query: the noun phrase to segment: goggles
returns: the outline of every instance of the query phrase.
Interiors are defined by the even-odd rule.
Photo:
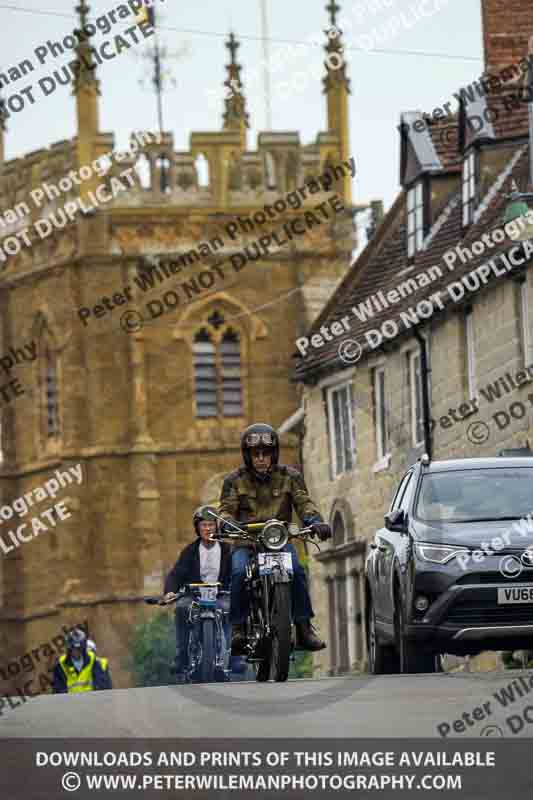
[[[251,433],[246,436],[245,440],[245,444],[250,447],[256,447],[262,445],[269,447],[274,447],[274,436],[270,433],[267,432],[263,433]]]

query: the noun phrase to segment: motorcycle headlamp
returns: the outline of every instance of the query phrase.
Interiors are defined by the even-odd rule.
[[[467,548],[438,545],[427,543],[421,543],[417,542],[415,546],[417,555],[423,560],[443,565],[447,563],[460,554],[469,552]]]
[[[281,522],[275,520],[266,524],[261,534],[261,538],[266,547],[272,550],[280,550],[288,543],[288,534],[286,526]]]

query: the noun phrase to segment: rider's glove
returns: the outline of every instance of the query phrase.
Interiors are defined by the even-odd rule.
[[[313,535],[317,535],[322,542],[332,537],[332,533],[329,524],[322,522],[319,522],[311,524],[311,530]]]

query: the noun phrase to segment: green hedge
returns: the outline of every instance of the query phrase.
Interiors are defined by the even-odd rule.
[[[148,620],[134,627],[130,647],[130,657],[125,666],[135,675],[136,686],[153,686],[168,685],[175,682],[175,678],[170,671],[174,664],[175,654],[175,630],[174,615],[164,611],[160,611]]]

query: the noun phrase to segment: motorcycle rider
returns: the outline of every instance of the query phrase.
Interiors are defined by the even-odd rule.
[[[193,523],[196,539],[183,549],[175,565],[166,578],[164,589],[164,599],[168,599],[184,585],[190,583],[222,583],[221,589],[229,591],[231,578],[231,547],[225,542],[216,541],[212,539],[218,532],[218,521],[208,512],[215,512],[215,508],[205,505],[196,509],[193,515]],[[187,640],[187,619],[193,598],[186,594],[176,602],[175,618],[176,624],[176,671],[178,680],[183,680],[183,672],[186,666]],[[227,620],[229,613],[229,596],[218,596],[216,605],[225,612]],[[223,628],[229,648],[230,632],[229,621]]]
[[[225,533],[235,532],[231,525],[234,520],[244,523],[263,522],[273,518],[290,523],[293,506],[305,527],[311,527],[313,534],[324,540],[331,538],[331,527],[324,522],[317,508],[310,498],[302,475],[295,469],[278,463],[279,453],[279,438],[275,430],[267,424],[257,423],[248,427],[241,435],[241,449],[244,465],[225,477],[221,493],[219,515],[226,520],[221,529]],[[292,544],[287,544],[284,550],[291,553],[293,569],[292,594],[292,612],[297,634],[297,646],[305,650],[315,651],[325,648],[326,644],[318,638],[310,622],[314,615],[308,591],[305,572],[298,559],[297,552]],[[231,620],[233,628],[232,650],[238,653],[242,647],[244,638],[244,625],[247,614],[247,598],[244,589],[244,578],[250,554],[250,547],[243,546],[234,550],[232,561],[231,606]]]
[[[60,657],[54,669],[53,676],[53,693],[74,693],[112,689],[112,683],[109,670],[96,655],[93,651],[88,650],[88,642],[86,634],[81,628],[75,628],[67,634],[66,645],[67,653]]]

